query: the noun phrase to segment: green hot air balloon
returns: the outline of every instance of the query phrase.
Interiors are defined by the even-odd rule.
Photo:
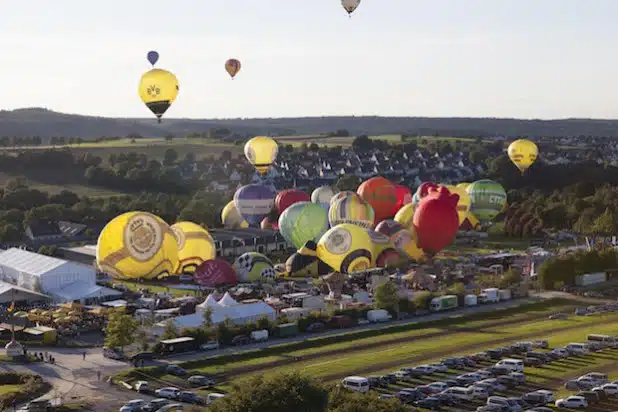
[[[297,202],[286,209],[279,218],[279,230],[281,234],[287,242],[292,244],[298,249],[305,245],[307,241],[313,241],[317,242],[321,237],[329,228],[328,214],[324,208],[319,204],[308,202]]]
[[[482,222],[487,223],[494,219],[503,209],[507,200],[507,195],[503,187],[498,183],[487,179],[483,179],[475,182],[468,186],[467,191],[470,197],[471,205],[470,212]]]

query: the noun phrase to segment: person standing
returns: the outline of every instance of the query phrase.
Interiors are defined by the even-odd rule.
[[[86,351],[84,351],[82,355],[83,355],[83,360],[87,359],[86,358]]]

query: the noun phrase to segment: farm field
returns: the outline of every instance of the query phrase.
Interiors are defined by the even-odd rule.
[[[5,385],[0,385],[0,396],[2,396],[6,395],[10,393],[20,392],[22,389],[22,385],[14,385],[9,384]]]
[[[390,372],[403,367],[435,361],[446,356],[467,354],[521,340],[548,338],[553,345],[583,340],[590,331],[601,333],[618,334],[618,313],[586,317],[571,318],[563,321],[546,320],[548,313],[572,312],[574,302],[557,300],[486,314],[482,317],[467,319],[456,318],[430,324],[420,324],[415,328],[389,333],[385,331],[374,335],[320,344],[321,337],[313,341],[288,344],[238,355],[232,355],[181,364],[193,374],[214,375],[219,383],[216,390],[227,391],[234,384],[242,384],[253,376],[297,372],[317,377],[322,381],[335,383],[343,377],[357,374],[364,376]],[[129,381],[136,379],[157,380],[162,385],[186,386],[182,379],[173,376],[158,374],[155,368],[130,372],[121,377]],[[549,369],[538,376],[539,381],[557,379]],[[606,366],[611,361],[599,358],[598,366]]]

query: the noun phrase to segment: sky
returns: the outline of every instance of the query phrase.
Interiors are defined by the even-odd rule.
[[[214,118],[356,115],[453,117],[582,118],[618,118],[618,0],[363,0],[350,20],[338,0],[113,0],[99,1],[67,0],[12,1],[0,11],[0,110],[42,106],[60,112],[119,117],[145,117],[151,114],[137,96],[137,84],[142,73],[150,69],[145,57],[148,50],[156,50],[162,55],[157,66],[172,71],[179,78],[180,95],[165,117]],[[232,82],[224,69],[224,61],[232,56],[242,61],[243,69]]]

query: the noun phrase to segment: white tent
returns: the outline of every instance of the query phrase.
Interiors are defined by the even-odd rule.
[[[196,311],[203,311],[207,308],[210,307],[214,309],[215,308],[219,307],[218,303],[216,299],[213,295],[214,294],[210,294],[206,299],[205,301],[200,304],[196,306]]]
[[[222,307],[230,307],[237,306],[238,302],[232,298],[228,291],[226,292],[221,300],[218,301],[218,305]]]

